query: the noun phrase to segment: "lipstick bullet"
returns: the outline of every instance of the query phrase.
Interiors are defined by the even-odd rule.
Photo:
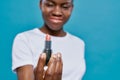
[[[50,35],[46,34],[45,47],[43,52],[46,53],[46,65],[47,65],[51,56],[52,51],[51,48],[51,39]]]

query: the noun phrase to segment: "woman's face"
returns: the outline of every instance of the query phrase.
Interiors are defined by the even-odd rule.
[[[72,0],[41,0],[40,5],[40,6],[42,13],[43,18],[46,26],[50,29],[54,31],[56,31],[61,30],[63,26],[68,20],[71,14],[73,6],[73,4]]]

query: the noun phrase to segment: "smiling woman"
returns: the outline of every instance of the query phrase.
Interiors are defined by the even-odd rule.
[[[17,72],[18,78],[20,80],[78,80],[82,79],[83,76],[85,72],[85,68],[84,49],[84,41],[77,37],[71,34],[64,30],[64,25],[69,19],[71,15],[73,8],[73,1],[71,0],[40,0],[40,8],[42,12],[42,15],[44,22],[43,26],[41,28],[37,28],[24,32],[18,34],[15,38],[13,45],[12,57],[13,63],[12,69]],[[44,44],[44,39],[45,41],[46,34],[48,34],[51,36],[52,44],[52,48],[53,52],[47,65],[47,69],[45,69],[46,65],[45,66],[46,61],[46,57],[48,57],[44,52],[43,54]],[[73,57],[74,57],[74,59],[70,59]],[[76,62],[80,61],[79,62],[79,63]]]
[[[43,18],[45,23],[43,27],[42,26],[41,30],[46,33],[46,31],[49,31],[49,34],[51,34],[55,36],[65,36],[65,32],[63,30],[63,26],[68,20],[71,14],[73,7],[73,5],[72,0],[63,0],[65,1],[61,0],[41,0],[40,3],[40,7],[42,11]],[[55,32],[54,34],[52,33]]]

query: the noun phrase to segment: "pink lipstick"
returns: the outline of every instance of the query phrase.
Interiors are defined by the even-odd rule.
[[[52,51],[51,48],[51,39],[50,35],[46,34],[45,47],[43,52],[46,53],[46,65],[47,65],[51,56]]]

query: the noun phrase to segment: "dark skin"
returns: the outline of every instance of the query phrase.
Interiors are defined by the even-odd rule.
[[[55,36],[57,36],[62,37],[66,35],[66,34],[63,29],[63,25],[67,22],[71,14],[73,7],[73,5],[72,0],[44,0],[40,2],[40,7],[42,11],[42,15],[44,20],[44,24],[42,28],[40,30],[45,33]]]
[[[46,56],[44,52],[40,57],[38,63],[37,67],[36,67],[35,71],[34,75],[35,73],[35,80],[61,80],[62,76],[62,69],[63,65],[61,55],[60,53],[54,54],[52,55],[48,64],[47,63],[48,68],[49,69],[45,70],[44,69],[46,59],[45,55]]]
[[[45,53],[42,53],[40,56],[37,66],[34,70],[32,65],[27,65],[20,67],[15,70],[17,70],[18,80],[61,80],[62,78],[62,70],[63,64],[62,60],[61,55],[60,53],[54,54],[52,55],[47,65],[48,66],[47,70],[44,70],[45,63],[46,59],[46,57]]]
[[[66,33],[63,29],[63,25],[67,22],[72,12],[73,7],[73,3],[72,0],[40,0],[40,7],[42,14],[44,22],[44,24],[40,29],[43,33],[58,37],[63,37],[67,34]],[[46,57],[45,53],[42,53],[39,58],[39,60],[36,68],[34,69],[32,65],[27,65],[20,67],[16,69],[18,77],[18,80],[62,80],[62,74],[63,64],[62,60],[61,53],[52,54],[52,55],[49,61],[47,66],[48,66],[47,70],[44,70],[45,63],[46,59]]]

